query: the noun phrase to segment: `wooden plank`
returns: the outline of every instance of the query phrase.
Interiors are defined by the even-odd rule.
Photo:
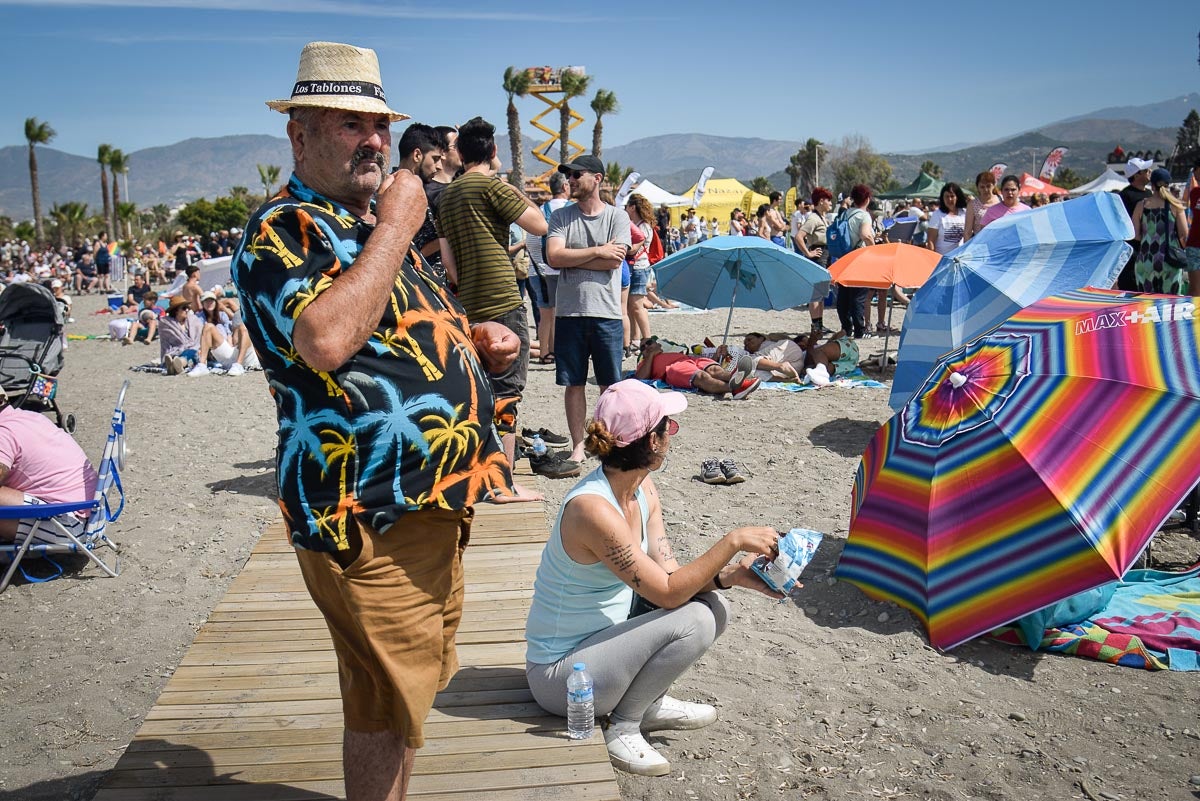
[[[142,728],[130,744],[126,752],[172,750],[191,748],[202,750],[247,747],[252,748],[282,745],[340,743],[342,738],[341,720],[339,715],[334,725],[259,729],[251,731],[227,726],[208,731],[181,731],[153,733]],[[485,737],[503,738],[506,742],[521,743],[523,747],[540,747],[557,739],[565,739],[563,718],[543,715],[518,721],[510,720],[483,721],[473,730],[466,730],[462,724],[438,724],[425,727],[427,741],[422,753],[458,753],[458,740]],[[169,722],[156,722],[155,726],[162,730]]]
[[[122,770],[136,770],[211,766],[215,769],[223,770],[236,766],[252,764],[284,764],[294,762],[340,760],[342,746],[339,732],[337,737],[321,743],[304,742],[288,744],[266,745],[244,743],[222,747],[199,748],[166,741],[135,741],[139,748],[132,744],[122,763]],[[502,734],[430,740],[420,752],[421,759],[514,750],[552,750],[579,747],[579,742],[562,737],[515,737]]]
[[[292,748],[289,760],[280,761],[278,751],[272,751],[260,757],[256,750],[242,749],[212,754],[212,763],[192,766],[178,766],[168,771],[155,766],[132,769],[127,767],[110,772],[104,781],[106,788],[162,787],[168,785],[201,785],[208,781],[215,785],[242,783],[302,782],[340,779],[342,775],[341,750],[327,746],[323,749]],[[596,750],[585,745],[574,744],[563,747],[513,751],[486,751],[467,754],[423,755],[414,767],[413,784],[419,776],[431,777],[426,782],[438,782],[432,777],[485,772],[505,773],[515,771],[541,770],[558,766],[577,766],[598,762]],[[219,753],[232,754],[234,760],[217,762]],[[460,777],[468,783],[469,777]]]
[[[563,797],[575,801],[621,801],[615,783],[610,778],[604,781],[584,782],[569,785],[557,784],[530,787],[489,789],[484,797],[489,801],[562,801]],[[298,782],[287,785],[228,785],[221,788],[219,801],[315,801],[344,798],[342,782],[322,781],[318,782]],[[215,801],[212,788],[202,787],[101,789],[94,797],[94,801]],[[419,790],[415,778],[409,796],[427,801],[476,801],[481,797],[478,790],[425,792]]]

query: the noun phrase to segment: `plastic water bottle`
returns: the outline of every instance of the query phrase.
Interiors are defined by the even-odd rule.
[[[540,434],[535,434],[532,440],[532,450],[534,457],[539,459],[545,457],[547,450],[547,446]]]
[[[593,682],[583,662],[573,664],[573,670],[567,681],[567,734],[570,739],[587,739],[592,737],[595,728]]]

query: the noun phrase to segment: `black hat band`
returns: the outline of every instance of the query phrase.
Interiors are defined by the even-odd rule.
[[[296,82],[292,92],[292,99],[312,95],[320,95],[324,96],[335,95],[363,97],[379,100],[386,103],[385,93],[380,85],[371,82],[355,81],[343,81],[311,80]]]

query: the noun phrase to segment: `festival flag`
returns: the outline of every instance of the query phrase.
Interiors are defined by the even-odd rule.
[[[628,197],[642,180],[640,174],[634,171],[627,176],[621,185],[615,197],[615,204],[617,208],[623,208]]]
[[[693,196],[692,203],[692,207],[699,208],[701,200],[706,190],[706,185],[714,170],[714,166],[706,166],[702,172],[697,183]]]
[[[797,210],[798,189],[793,186],[787,192],[784,197],[784,217],[790,219],[791,215]]]
[[[1003,163],[996,163],[989,168],[989,170],[995,178],[997,182],[999,182],[1008,169],[1008,165]]]
[[[1069,152],[1068,148],[1060,146],[1052,149],[1045,159],[1038,174],[1039,179],[1045,181],[1053,181],[1055,174],[1063,159]]]

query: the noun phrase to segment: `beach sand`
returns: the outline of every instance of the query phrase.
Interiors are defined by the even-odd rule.
[[[630,799],[890,799],[1194,798],[1200,773],[1200,691],[1193,675],[1145,672],[975,640],[944,654],[931,648],[911,615],[830,577],[849,525],[850,491],[860,452],[889,413],[885,389],[831,388],[801,393],[761,390],[742,403],[691,395],[667,463],[655,479],[662,491],[667,526],[681,561],[697,557],[729,529],[746,524],[814,528],[827,535],[794,601],[781,605],[745,589],[727,592],[736,616],[714,648],[675,685],[674,696],[717,704],[721,720],[700,731],[655,733],[650,739],[674,765],[670,776],[650,779],[618,774],[623,796]],[[87,799],[128,743],[205,618],[243,563],[262,529],[279,515],[274,500],[274,413],[262,373],[192,379],[131,372],[129,366],[156,360],[158,348],[88,340],[71,342],[61,379],[60,404],[79,418],[77,437],[90,456],[98,459],[119,385],[128,378],[128,506],[111,533],[123,547],[123,573],[115,580],[76,560],[65,578],[43,584],[17,584],[0,596],[0,799]],[[521,423],[565,433],[565,418],[552,367],[533,365]],[[653,315],[653,332],[679,342],[720,337],[725,311]],[[806,313],[736,310],[732,331],[795,331],[808,326]],[[742,462],[749,479],[736,486],[708,486],[698,480],[699,462],[710,455]],[[1155,541],[1154,558],[1177,566],[1197,560],[1200,542],[1171,531]],[[103,334],[109,317],[93,315],[102,298],[78,298],[71,333]],[[572,480],[540,480],[550,524]],[[865,340],[863,356],[879,353],[883,340]]]

